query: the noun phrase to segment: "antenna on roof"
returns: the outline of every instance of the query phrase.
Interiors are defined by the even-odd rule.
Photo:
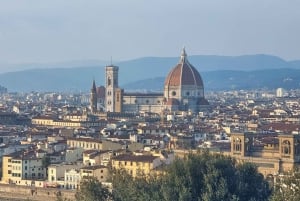
[[[111,67],[113,65],[112,60],[112,55],[111,58]]]

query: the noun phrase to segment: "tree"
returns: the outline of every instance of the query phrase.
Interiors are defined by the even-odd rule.
[[[42,164],[43,168],[48,168],[49,164],[50,166],[51,161],[50,157],[48,155],[44,155],[42,159]]]
[[[240,201],[267,201],[271,193],[268,183],[264,178],[263,175],[259,174],[255,165],[250,163],[246,163],[239,165],[237,168],[237,194],[239,195]]]
[[[110,199],[111,198],[111,194],[108,188],[104,187],[96,178],[92,177],[87,177],[82,180],[80,184],[80,188],[76,193],[75,195],[76,201],[106,201]]]
[[[145,175],[141,172],[137,178],[134,178],[130,175],[123,169],[119,170],[115,170],[113,174],[113,200],[116,201],[141,201],[139,200],[148,201],[160,201],[162,200],[160,195],[161,181],[161,177],[160,177],[156,175]]]
[[[166,168],[164,172],[160,177],[151,175],[133,178],[127,174],[125,170],[118,171],[114,173],[113,184],[115,201],[139,200],[182,201],[217,201],[221,200],[236,201],[267,201],[270,195],[270,191],[267,183],[261,174],[259,174],[255,165],[248,163],[237,165],[235,160],[229,157],[218,154],[211,154],[206,151],[195,154],[189,154],[183,159],[176,159],[171,165]]]
[[[295,171],[287,173],[283,175],[278,176],[276,179],[275,185],[273,191],[273,193],[270,200],[273,201],[283,201],[281,200],[290,201],[296,201],[300,200],[300,172],[297,170],[295,170]]]

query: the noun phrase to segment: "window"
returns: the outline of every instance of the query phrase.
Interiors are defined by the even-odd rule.
[[[238,152],[242,151],[242,146],[241,139],[239,138],[237,138],[233,140],[233,147],[234,151]]]
[[[282,144],[282,149],[281,150],[282,154],[288,155],[291,154],[291,143],[287,140],[285,140]]]
[[[176,96],[176,92],[174,91],[172,91],[172,96]]]

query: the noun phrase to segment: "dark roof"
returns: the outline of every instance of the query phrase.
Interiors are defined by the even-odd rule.
[[[145,93],[131,92],[128,92],[124,93],[124,96],[131,96],[146,97],[155,97],[159,96],[159,97],[163,96],[163,93]]]
[[[67,138],[67,140],[71,140],[85,142],[91,142],[102,143],[102,141],[97,139],[89,138]]]
[[[94,170],[104,168],[108,168],[106,166],[100,165],[97,165],[93,166],[89,166],[83,167],[80,169],[90,170]]]
[[[154,159],[158,158],[158,157],[150,155],[134,155],[122,154],[124,155],[119,155],[113,158],[113,160],[122,161],[126,161],[143,162],[153,162]]]

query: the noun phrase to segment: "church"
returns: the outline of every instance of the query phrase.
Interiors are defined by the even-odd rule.
[[[204,85],[201,76],[194,66],[189,63],[185,49],[183,47],[179,61],[170,71],[165,80],[163,88],[163,93],[130,93],[119,87],[118,78],[119,67],[112,65],[105,67],[105,87],[101,87],[97,88],[94,81],[91,91],[90,101],[91,111],[96,113],[99,109],[105,112],[130,113],[146,112],[155,113],[171,113],[181,111],[196,113],[207,107],[209,104],[204,95]]]

